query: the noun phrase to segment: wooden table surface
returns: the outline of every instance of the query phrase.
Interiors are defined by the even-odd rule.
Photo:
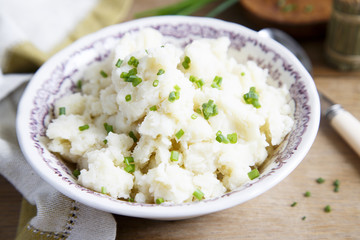
[[[326,121],[322,119],[317,137],[308,154],[299,166],[283,181],[267,192],[250,201],[227,210],[192,219],[177,221],[155,221],[119,216],[115,216],[118,224],[117,228],[117,239],[239,239],[360,239],[360,159],[352,150],[337,134]],[[324,38],[300,40],[313,62],[313,76],[318,89],[342,105],[360,120],[360,71],[346,72],[341,72],[327,66],[324,60]],[[0,239],[14,239],[20,211],[21,195],[0,175]],[[129,21],[135,12],[163,5],[162,0],[135,0],[128,18]],[[239,7],[236,6],[222,14],[219,18],[244,24]],[[340,181],[340,189],[337,193],[333,191],[333,182],[336,178]],[[319,184],[314,180],[319,177],[325,178],[324,184]],[[332,210],[329,214],[323,210],[326,205],[330,205]],[[306,191],[311,191],[311,197],[303,197]],[[294,201],[298,202],[294,208],[290,206]],[[173,0],[166,3],[179,1]]]

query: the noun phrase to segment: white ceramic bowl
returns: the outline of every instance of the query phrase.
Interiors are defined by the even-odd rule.
[[[79,40],[57,54],[45,63],[37,72],[27,87],[19,105],[17,119],[17,134],[21,148],[26,158],[35,171],[47,182],[62,193],[75,200],[95,208],[122,215],[154,219],[170,220],[194,217],[218,211],[235,206],[251,199],[265,192],[285,178],[289,173],[293,171],[306,155],[316,136],[319,124],[320,114],[320,107],[318,94],[312,78],[295,56],[281,45],[270,39],[263,38],[256,32],[236,24],[214,19],[195,17],[165,16],[141,19],[108,27]],[[240,51],[243,62],[249,59],[256,61],[261,67],[268,68],[270,74],[279,84],[286,83],[290,88],[290,92],[295,104],[295,124],[291,132],[272,157],[271,163],[259,177],[236,190],[213,199],[181,204],[158,205],[152,204],[132,203],[115,199],[103,194],[98,193],[78,185],[72,174],[63,161],[47,150],[40,140],[45,136],[46,127],[49,121],[54,101],[65,94],[75,89],[75,83],[80,77],[84,69],[90,64],[104,61],[109,55],[115,44],[127,32],[134,32],[144,27],[151,27],[157,29],[165,36],[167,41],[183,46],[191,40],[199,38],[216,38],[222,36],[230,37],[232,47]]]

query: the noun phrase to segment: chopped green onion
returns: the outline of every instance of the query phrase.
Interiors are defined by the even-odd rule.
[[[177,139],[179,139],[183,136],[184,132],[181,128],[175,135]]]
[[[165,73],[165,70],[161,69],[159,69],[157,73],[157,75],[161,75]]]
[[[164,199],[162,198],[157,198],[156,200],[156,204],[160,204],[164,202]]]
[[[156,105],[152,105],[154,106],[150,107],[150,111],[157,111],[157,106]]]
[[[192,114],[191,116],[191,120],[192,118],[193,120],[197,118],[199,116],[195,114]]]
[[[108,124],[109,123],[104,123],[104,127],[108,135],[109,132],[113,132],[113,126]]]
[[[77,89],[80,90],[82,89],[82,80],[78,80],[77,83]]]
[[[137,59],[133,56],[131,57],[130,58],[128,62],[128,65],[132,66],[137,67],[139,63],[139,60]]]
[[[204,194],[200,189],[196,189],[193,193],[193,196],[199,200],[202,200],[204,196]]]
[[[307,190],[304,194],[305,197],[310,197],[311,195],[312,194],[308,191]]]
[[[170,160],[173,161],[178,161],[179,157],[179,152],[177,151],[171,151]]]
[[[182,67],[183,65],[184,69],[189,69],[191,61],[189,57],[187,56],[185,56],[183,62],[182,63]]]
[[[159,80],[154,80],[153,85],[153,87],[157,87],[159,83]]]
[[[132,82],[132,79],[130,79],[131,76],[135,76],[136,77],[135,75],[137,74],[137,69],[135,68],[131,68],[133,69],[129,70],[129,72],[122,72],[120,75],[120,77],[124,79],[125,82]]]
[[[75,169],[73,172],[73,174],[77,179],[81,173],[79,169]]]
[[[116,63],[115,65],[117,68],[121,68],[120,67],[122,64],[123,62],[124,61],[119,58]]]
[[[340,182],[337,178],[333,183],[334,188],[334,192],[338,192],[339,190]]]
[[[199,88],[203,88],[201,87],[205,84],[203,80],[196,77],[192,75],[189,77],[189,81],[193,82],[195,85],[196,86]]]
[[[107,144],[108,142],[108,140],[106,139],[102,141],[104,142],[102,143]]]
[[[133,157],[124,157],[125,168],[124,169],[126,172],[131,173],[135,171],[135,165]]]
[[[320,184],[324,182],[325,180],[324,179],[320,177],[321,178],[316,179],[316,182]]]
[[[174,88],[176,91],[180,91],[182,89],[177,85],[175,85]]]
[[[229,140],[231,144],[233,144],[237,143],[237,133],[231,133],[233,134],[228,134],[227,137],[228,141]]]
[[[132,83],[133,86],[135,87],[141,83],[142,81],[142,79],[138,77],[137,78],[136,77]]]
[[[260,174],[257,168],[254,168],[253,170],[248,173],[248,177],[250,178],[250,180],[256,179],[255,178],[259,177]]]
[[[326,205],[328,206],[325,206],[324,211],[328,213],[331,212],[331,208],[330,205]]]
[[[60,107],[59,110],[59,115],[65,115],[66,113],[66,108],[64,107]]]
[[[217,105],[215,105],[213,100],[210,99],[208,102],[209,103],[204,103],[202,106],[203,110],[202,108],[202,112],[203,114],[205,119],[208,120],[209,118],[209,117],[217,115],[218,113]]]
[[[170,102],[174,102],[174,101],[179,99],[180,97],[180,87],[177,85],[175,85],[174,88],[176,91],[174,91],[170,92],[168,99]]]
[[[106,194],[107,192],[106,187],[102,186],[101,188],[101,192],[102,194]]]
[[[260,108],[261,106],[259,102],[259,97],[256,91],[255,87],[251,87],[249,92],[243,95],[243,97],[245,101],[247,104],[251,104],[256,108]]]
[[[100,73],[102,77],[107,78],[108,76],[108,74],[102,70],[101,69]]]
[[[297,205],[297,202],[294,202],[289,206],[294,207]]]
[[[215,88],[220,89],[222,81],[222,77],[216,76],[215,77],[211,85],[212,88]]]
[[[127,102],[131,101],[132,97],[131,94],[129,94],[125,96],[125,98],[126,102]]]
[[[224,136],[220,130],[216,133],[216,139],[219,143],[223,143],[228,144],[229,142],[229,140]]]
[[[202,79],[198,79],[200,80],[196,81],[196,84],[198,88],[202,88],[203,84],[204,86],[204,81]]]
[[[89,125],[87,123],[86,125],[80,126],[79,125],[79,130],[82,131],[89,129]]]
[[[135,143],[136,141],[137,143],[138,139],[134,133],[135,132],[131,131],[129,133],[129,137],[131,137]]]

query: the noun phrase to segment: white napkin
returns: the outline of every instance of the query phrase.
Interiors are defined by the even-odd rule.
[[[30,204],[36,205],[37,209],[37,215],[27,225],[28,239],[34,239],[47,237],[51,238],[82,239],[92,240],[93,239],[115,239],[116,235],[116,222],[112,214],[100,211],[87,206],[68,198],[57,191],[40,178],[32,169],[23,157],[17,141],[15,127],[16,111],[18,102],[23,91],[24,85],[20,86],[15,92],[9,93],[13,89],[5,85],[12,85],[9,80],[20,83],[29,76],[20,74],[2,77],[1,86],[6,86],[0,89],[1,96],[8,96],[0,100],[0,112],[5,114],[1,114],[0,131],[0,173],[11,182]]]

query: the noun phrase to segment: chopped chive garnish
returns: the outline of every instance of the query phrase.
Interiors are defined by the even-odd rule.
[[[164,202],[164,199],[162,198],[157,198],[156,200],[156,204],[160,204]]]
[[[157,75],[161,75],[165,73],[165,70],[163,69],[159,69],[157,73]]]
[[[178,161],[179,157],[179,152],[177,151],[171,151],[170,160],[173,161]]]
[[[320,177],[321,178],[316,179],[316,182],[320,184],[324,182],[325,180],[324,179]]]
[[[107,144],[108,142],[108,140],[106,139],[102,141],[104,142],[102,143]]]
[[[154,80],[153,85],[153,87],[157,87],[159,83],[159,80]]]
[[[150,107],[150,111],[157,111],[157,106],[156,105],[152,105],[154,106]]]
[[[325,206],[324,211],[328,213],[331,212],[331,208],[330,205],[326,205],[328,206]]]
[[[125,168],[124,169],[126,172],[131,173],[135,171],[135,165],[133,157],[124,157]]]
[[[142,79],[136,76],[136,77],[133,78],[132,83],[133,87],[135,87],[141,83],[142,81]]]
[[[120,77],[124,79],[125,82],[132,82],[134,77],[135,78],[138,76],[134,76],[137,74],[137,69],[135,68],[131,68],[133,69],[129,70],[129,72],[122,72],[120,75]]]
[[[339,190],[340,182],[337,178],[333,183],[334,188],[334,192],[338,192]]]
[[[198,88],[202,88],[203,84],[204,86],[204,82],[201,78],[200,80],[196,81],[196,84]]]
[[[261,106],[259,102],[259,97],[257,92],[256,91],[255,87],[251,87],[249,92],[243,95],[243,97],[245,101],[247,104],[251,104],[256,108],[260,108]]]
[[[135,143],[136,141],[137,143],[138,139],[134,133],[133,131],[130,131],[128,135],[130,135],[128,136],[132,138]]]
[[[176,91],[180,91],[182,89],[177,85],[175,85],[174,88]]]
[[[175,91],[171,91],[173,92],[170,92],[168,99],[170,102],[174,102],[176,100],[176,96]]]
[[[189,81],[193,82],[197,88],[203,88],[201,87],[205,84],[203,80],[196,77],[192,75],[189,77]]]
[[[204,196],[204,194],[200,189],[196,189],[193,193],[193,196],[199,200],[202,200]]]
[[[101,70],[100,73],[102,77],[107,78],[108,76],[108,74],[103,70]]]
[[[241,72],[241,76],[245,76],[245,72]]]
[[[101,192],[102,194],[106,194],[107,192],[106,187],[102,186],[101,188]]]
[[[222,81],[222,77],[216,76],[215,77],[211,85],[212,88],[215,88],[220,89]]]
[[[87,123],[86,125],[80,126],[79,125],[79,130],[82,131],[89,129],[89,125]]]
[[[66,113],[66,108],[64,107],[60,107],[59,110],[59,115],[65,115]]]
[[[216,133],[216,139],[219,143],[223,143],[228,144],[230,141],[224,136],[220,130]]]
[[[131,101],[132,97],[131,94],[129,94],[125,96],[125,98],[126,102],[127,102]]]
[[[170,92],[168,99],[170,102],[174,102],[174,101],[179,99],[180,97],[180,90],[181,88],[177,85],[175,85],[174,88],[177,91],[174,91]]]
[[[73,172],[73,174],[77,179],[81,173],[79,169],[75,169]]]
[[[188,56],[185,56],[183,62],[182,63],[182,67],[183,65],[184,69],[189,69],[191,60],[190,59]]]
[[[197,118],[199,116],[195,114],[192,114],[191,116],[191,120],[192,118],[193,120]]]
[[[311,195],[312,194],[308,191],[307,190],[304,194],[305,197],[310,197]]]
[[[254,168],[253,170],[248,173],[248,177],[250,178],[250,180],[256,179],[255,178],[259,177],[260,174],[257,168]]]
[[[134,198],[129,197],[128,202],[135,202]]]
[[[113,126],[108,124],[109,123],[104,123],[104,127],[108,135],[109,132],[113,132]]]
[[[199,108],[198,108],[194,111],[197,113],[201,115],[202,113],[201,109]]]
[[[304,216],[303,215],[302,220],[306,220],[306,216]]]
[[[121,68],[120,67],[122,64],[123,62],[124,61],[119,58],[116,63],[115,65],[117,68]]]
[[[130,58],[128,62],[128,65],[132,66],[137,67],[139,63],[139,60],[137,59],[133,56],[131,57]]]
[[[179,139],[183,136],[184,132],[181,128],[175,135],[177,139]]]
[[[202,112],[203,114],[205,119],[208,120],[209,118],[209,117],[217,115],[218,113],[217,105],[215,105],[213,100],[210,99],[208,102],[209,103],[204,103],[202,106],[203,110],[202,108]]]
[[[294,202],[289,206],[294,207],[297,205],[297,202]]]
[[[78,80],[77,83],[77,89],[80,90],[82,89],[82,80]]]
[[[229,140],[231,144],[233,144],[237,143],[237,133],[231,133],[233,134],[228,134],[227,137],[228,141]]]

